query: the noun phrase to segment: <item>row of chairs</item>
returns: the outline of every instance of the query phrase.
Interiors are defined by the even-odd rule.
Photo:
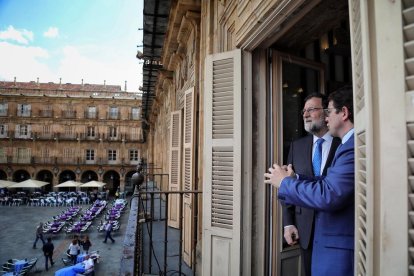
[[[15,275],[21,276],[26,275],[36,266],[36,265],[38,258],[33,258],[28,261],[25,264],[17,273],[16,270],[16,263],[22,260],[14,259],[9,259],[2,267],[2,271],[0,271],[0,273],[1,275],[12,272],[14,276]]]
[[[78,199],[77,197],[64,198],[60,197],[47,197],[41,198],[43,197],[39,198],[32,198],[27,201],[27,206],[48,206],[52,207],[63,206],[74,206],[80,204],[89,204],[90,200],[88,197],[83,197]]]
[[[78,225],[83,222],[79,221],[69,225],[69,226],[65,228],[65,232],[66,234],[75,233],[82,233],[87,231],[88,229],[92,224],[92,222],[91,221],[87,221],[84,225],[80,226]]]

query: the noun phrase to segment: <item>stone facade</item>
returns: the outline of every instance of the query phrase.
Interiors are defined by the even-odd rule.
[[[54,186],[67,180],[73,180],[84,183],[91,180],[95,180],[107,183],[110,190],[115,190],[118,186],[123,190],[129,187],[129,181],[142,155],[142,138],[140,116],[140,94],[121,91],[121,86],[107,85],[73,84],[64,84],[29,82],[0,82],[0,125],[2,131],[0,137],[1,142],[0,151],[0,172],[1,178],[19,182],[28,178],[43,180],[52,184],[46,186],[46,190],[51,190]]]

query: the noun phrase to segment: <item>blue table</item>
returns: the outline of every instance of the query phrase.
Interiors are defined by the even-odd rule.
[[[28,262],[25,260],[19,260],[15,262],[14,265],[14,271],[18,274],[24,267]]]
[[[84,273],[85,271],[85,270],[82,263],[78,263],[78,264],[60,269],[55,272],[55,276],[76,276],[77,273]]]
[[[79,263],[81,262],[86,258],[84,257],[88,254],[78,254],[77,257],[76,263]]]

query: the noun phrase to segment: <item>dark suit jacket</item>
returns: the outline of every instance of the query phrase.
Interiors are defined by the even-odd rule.
[[[291,225],[295,225],[298,230],[300,239],[299,240],[300,244],[303,249],[307,249],[309,246],[311,238],[314,215],[314,210],[298,206],[282,204],[283,220],[283,226]],[[292,164],[295,173],[301,174],[309,176],[314,176],[312,164],[313,135],[308,135],[292,142],[290,147],[287,164]],[[322,175],[326,175],[327,169],[331,164],[337,148],[342,141],[338,138],[334,138],[332,142],[331,146]]]
[[[326,176],[316,177],[310,179],[309,176],[299,175],[299,179],[292,177],[286,177],[282,182],[278,192],[278,197],[286,203],[314,209],[316,211],[315,216],[315,229],[313,245],[312,264],[312,275],[324,276],[325,275],[346,276],[353,275],[354,257],[354,193],[355,189],[354,174],[354,135],[352,135],[348,141],[339,147],[337,151],[331,166],[328,170]]]

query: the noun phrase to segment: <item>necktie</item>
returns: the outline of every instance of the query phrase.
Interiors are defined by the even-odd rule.
[[[316,146],[313,157],[312,162],[314,174],[316,176],[320,176],[321,174],[322,155],[322,144],[324,141],[324,139],[323,138],[319,138],[316,143]]]

